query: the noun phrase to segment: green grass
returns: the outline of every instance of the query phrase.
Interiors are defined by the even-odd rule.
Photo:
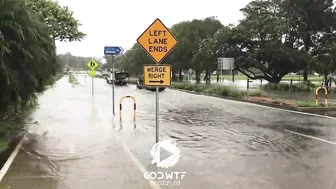
[[[171,86],[171,88],[181,89],[191,91],[203,93],[213,95],[224,97],[227,97],[238,98],[242,99],[248,96],[264,96],[262,92],[260,91],[256,91],[250,92],[237,90],[237,89],[226,86],[213,84],[213,85],[200,84],[196,84],[187,82],[173,82]]]
[[[2,119],[6,116],[5,115],[1,115],[0,128],[0,152],[2,152],[6,150],[10,142],[11,138],[17,135],[21,130],[24,126],[25,124],[24,122],[27,117],[34,111],[37,105],[37,103],[36,103],[29,106],[24,110],[16,115],[15,116],[15,120],[10,119],[14,117],[13,115],[9,115],[9,119]]]
[[[315,105],[317,104],[313,101],[304,100],[302,101],[296,101],[296,102],[299,108],[300,107],[320,107],[320,105]]]
[[[249,91],[251,92],[237,90],[237,89],[226,86],[213,84],[211,85],[202,84],[198,84],[186,82],[173,82],[170,88],[180,89],[184,90],[191,91],[201,94],[210,95],[221,97],[227,97],[239,100],[242,99],[255,102],[262,102],[264,98],[266,101],[271,100],[266,103],[275,104],[283,106],[300,107],[324,107],[323,103],[316,105],[314,100],[299,100],[280,98],[273,98],[263,91]],[[336,107],[335,105],[330,104],[329,107]]]
[[[293,75],[294,76],[288,75],[287,75],[283,77],[282,81],[291,81],[289,80],[293,79],[293,81],[303,81],[303,76]],[[310,81],[315,82],[323,82],[324,80],[323,76],[310,76],[309,79]],[[240,75],[235,75],[235,80],[247,80],[247,77],[245,75],[239,74]],[[224,78],[226,80],[232,80],[232,76],[228,75],[223,75],[222,78]],[[211,79],[216,81],[217,80],[217,76],[215,75],[211,75]],[[200,77],[202,78],[205,76]]]
[[[296,92],[313,91],[315,90],[317,86],[314,84],[310,82],[308,88],[307,82],[300,82],[298,83],[292,83],[294,84],[286,83],[277,83],[279,84],[268,83],[262,86],[261,88],[264,90],[282,91]]]

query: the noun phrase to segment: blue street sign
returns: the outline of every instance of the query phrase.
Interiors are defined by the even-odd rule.
[[[105,46],[104,49],[104,54],[107,55],[117,55],[122,54],[124,50],[123,51],[122,47],[118,46]]]

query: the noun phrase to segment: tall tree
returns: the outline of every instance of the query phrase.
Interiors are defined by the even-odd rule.
[[[40,21],[46,24],[49,28],[52,33],[51,37],[55,40],[66,41],[80,41],[87,35],[79,31],[78,27],[80,26],[79,22],[73,17],[73,12],[68,9],[68,7],[62,7],[56,2],[49,0],[27,0],[27,4],[35,13]]]
[[[283,0],[281,1],[277,1],[280,5],[282,10],[281,15],[286,21],[289,25],[293,34],[295,34],[295,38],[299,39],[298,44],[303,48],[305,52],[310,53],[314,52],[317,47],[322,43],[321,38],[328,38],[329,42],[336,43],[335,37],[330,37],[330,35],[335,36],[336,22],[335,23],[336,15],[333,0]],[[304,64],[304,80],[307,81],[310,68],[309,60]]]
[[[279,83],[283,76],[284,76],[290,72],[297,71],[301,68],[301,64],[309,60],[308,54],[294,47],[293,41],[288,30],[287,23],[282,18],[278,16],[282,12],[277,4],[271,1],[261,1],[259,0],[250,2],[245,8],[241,9],[245,17],[238,26],[229,31],[225,30],[225,35],[218,35],[225,38],[217,40],[228,45],[225,54],[231,57],[235,57],[236,69],[252,79],[264,79],[273,83]]]

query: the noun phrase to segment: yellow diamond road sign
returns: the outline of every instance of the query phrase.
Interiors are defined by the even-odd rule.
[[[89,73],[90,76],[95,77],[96,73],[96,71],[92,70],[90,70]]]
[[[144,65],[144,85],[146,86],[150,86],[167,87],[171,85],[171,65],[167,64],[163,64],[161,65]]]
[[[154,60],[157,64],[161,63],[161,62],[173,49],[177,44],[178,42],[177,40],[165,25],[158,19],[156,19],[141,35],[137,40],[137,41],[141,46]]]
[[[98,63],[93,60],[89,61],[91,62],[88,62],[87,66],[92,70],[94,70],[98,67]]]

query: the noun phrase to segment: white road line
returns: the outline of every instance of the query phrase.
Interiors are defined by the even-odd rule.
[[[121,144],[123,148],[123,149],[128,156],[130,157],[133,162],[140,170],[144,175],[147,171],[148,172],[146,169],[140,162],[126,146],[118,136],[117,138],[118,140]],[[153,189],[162,189],[159,185],[155,184],[157,182],[150,182],[153,180],[148,180],[150,184]]]
[[[286,132],[290,132],[290,133],[305,137],[317,140],[331,144],[336,145],[336,142],[334,142],[330,141],[315,137],[308,135],[307,135],[293,131],[285,129]]]
[[[332,119],[336,120],[336,117],[327,116],[315,114],[303,112],[296,111],[284,109],[273,107],[263,105],[252,103],[239,101],[227,99],[213,96],[211,96],[200,94],[195,93],[183,90],[173,89],[171,90],[174,90],[191,94],[203,96],[210,97],[226,101],[232,101],[236,103],[246,104],[254,106],[262,107],[276,110],[289,112],[298,114],[307,115],[318,117]]]
[[[24,138],[25,140],[26,135],[26,133],[21,139],[16,147],[9,157],[8,159],[0,171],[0,183],[7,172],[11,165],[18,153],[21,148]]]

